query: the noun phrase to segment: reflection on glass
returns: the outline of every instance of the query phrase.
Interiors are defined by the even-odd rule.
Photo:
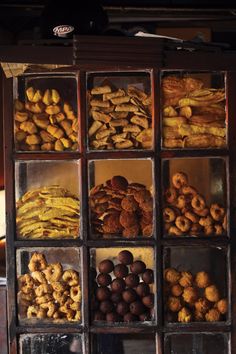
[[[81,295],[80,276],[80,250],[77,248],[39,248],[35,249],[29,248],[27,249],[21,249],[17,250],[17,268],[18,290],[17,298],[18,302],[18,316],[21,324],[36,324],[39,322],[47,322],[64,323],[65,321],[74,322],[81,322],[81,303],[82,299]]]
[[[164,255],[164,277],[165,311],[165,320],[168,322],[176,322],[187,323],[195,321],[198,322],[212,322],[225,321],[227,318],[228,307],[227,294],[227,259],[226,250],[222,248],[203,248],[199,247],[191,248],[172,247],[165,249]]]
[[[91,292],[91,314],[92,320],[96,322],[105,321],[109,324],[116,322],[123,322],[125,323],[141,321],[146,323],[154,320],[154,295],[156,292],[154,281],[154,253],[152,248],[144,248],[137,247],[133,248],[102,248],[92,249],[90,254],[91,262],[90,282]]]
[[[79,165],[79,161],[17,161],[15,167],[15,177],[16,185],[15,189],[16,207],[16,220],[17,234],[19,238],[36,239],[47,239],[76,238],[79,236],[80,222],[80,202],[79,198],[80,192]]]
[[[146,73],[110,73],[105,75],[89,74],[87,83],[88,93],[88,99],[87,103],[88,107],[88,144],[90,149],[101,150],[148,149],[152,149],[152,104],[150,82],[150,75]]]
[[[226,164],[227,160],[220,158],[181,158],[179,159],[163,160],[163,176],[164,192],[163,215],[163,227],[164,235],[177,236],[221,236],[226,234],[227,228],[227,211],[226,207],[227,203]]]
[[[77,84],[75,76],[61,75],[29,75],[23,76],[18,79],[18,90],[15,94],[15,112],[14,116],[15,132],[15,144],[16,150],[25,151],[55,151],[78,150],[78,133],[79,129],[78,125],[77,108]]]
[[[226,137],[225,82],[224,73],[219,72],[203,73],[190,73],[176,71],[174,72],[163,72],[162,83],[162,147],[167,148],[174,149],[193,148],[197,149],[206,148],[225,148],[227,141]]]

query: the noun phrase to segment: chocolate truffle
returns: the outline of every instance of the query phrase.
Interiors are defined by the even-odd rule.
[[[138,260],[138,261],[133,262],[130,267],[131,272],[135,274],[139,274],[144,272],[146,268],[146,264],[143,262]]]
[[[106,321],[109,322],[120,322],[121,320],[121,318],[118,313],[114,312],[110,312],[112,313],[107,313],[106,316]]]
[[[141,303],[143,302],[137,301],[133,302],[130,305],[130,312],[135,315],[141,315],[145,310],[145,308],[143,304]]]
[[[149,308],[153,308],[154,306],[154,293],[153,295],[152,293],[142,298],[142,301],[145,306]]]
[[[148,285],[145,283],[143,282],[139,284],[136,289],[135,288],[137,294],[141,297],[143,297],[149,294],[150,293],[150,289]]]
[[[105,319],[105,314],[100,311],[96,311],[94,314],[94,321],[104,321]]]
[[[111,180],[111,183],[112,189],[117,190],[126,190],[128,186],[128,182],[126,178],[122,176],[118,176],[120,175],[117,176],[113,176]]]
[[[134,322],[139,320],[138,316],[135,315],[129,312],[125,314],[123,318],[124,322]]]
[[[122,301],[122,295],[121,293],[113,292],[112,293],[110,299],[113,303],[117,303],[121,301]]]
[[[96,296],[99,301],[109,300],[107,299],[109,299],[111,294],[110,290],[106,287],[99,287],[96,292]]]
[[[100,307],[99,308],[101,312],[105,314],[109,313],[113,311],[114,307],[113,303],[109,300],[104,300],[106,301],[102,301],[100,304]]]
[[[123,278],[127,276],[128,274],[128,269],[126,265],[122,264],[118,264],[114,267],[114,271],[113,271],[115,276],[118,278]]]
[[[147,284],[152,284],[154,281],[154,275],[153,270],[149,269],[146,269],[144,273],[142,275],[142,280]]]
[[[129,313],[129,306],[127,302],[122,301],[118,303],[116,309],[116,310],[118,314],[124,316],[128,311]]]
[[[97,283],[102,286],[107,286],[111,284],[112,280],[111,276],[109,274],[101,273],[97,276]]]
[[[138,286],[139,282],[139,276],[135,274],[131,274],[133,273],[130,274],[125,277],[125,282],[127,286],[133,288]]]
[[[104,260],[100,262],[98,268],[100,273],[111,273],[113,271],[114,267],[114,265],[112,261],[107,259],[108,260]]]
[[[118,257],[118,259],[122,264],[129,265],[133,263],[133,256],[131,252],[127,250],[122,250],[124,251],[119,252],[117,259]]]
[[[134,289],[125,289],[127,290],[123,291],[122,296],[124,301],[128,302],[126,303],[131,303],[135,301],[137,297],[137,295]]]
[[[120,293],[125,289],[126,285],[124,280],[122,279],[117,278],[113,280],[111,284],[111,288],[113,292],[117,292]]]
[[[146,312],[144,314],[143,312],[140,316],[139,314],[139,320],[142,321],[150,321],[151,320],[151,316],[150,313]]]

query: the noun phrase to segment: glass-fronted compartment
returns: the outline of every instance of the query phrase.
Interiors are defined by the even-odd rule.
[[[91,320],[95,325],[104,324],[111,325],[115,323],[115,325],[119,324],[126,325],[130,323],[140,323],[147,325],[156,321],[155,308],[156,289],[155,278],[155,256],[154,249],[150,247],[144,248],[140,247],[118,248],[110,248],[94,248],[90,250],[90,263],[91,267],[90,274],[90,286],[91,302],[90,306],[91,312]]]
[[[175,158],[162,160],[163,196],[163,210],[162,214],[163,220],[163,232],[164,236],[178,237],[187,236],[197,237],[198,236],[220,236],[227,235],[227,204],[227,190],[228,190],[226,177],[227,163],[227,159],[214,157],[208,158]]]
[[[88,139],[87,143],[90,150],[124,150],[145,149],[149,150],[153,149],[153,136],[152,132],[153,128],[152,111],[151,72],[141,72],[91,73],[87,73],[87,125]]]
[[[14,123],[15,151],[55,151],[59,152],[66,151],[78,151],[80,146],[79,135],[78,102],[77,87],[77,77],[72,74],[32,74],[24,75],[15,80],[15,100]]]
[[[81,322],[82,303],[83,299],[81,287],[81,250],[75,247],[61,248],[26,248],[18,249],[16,254],[18,290],[17,296],[18,318],[20,325],[36,325],[40,323],[53,323],[58,324],[67,322],[72,323]]]
[[[93,160],[89,162],[89,184],[90,188],[89,197],[90,221],[90,228],[91,238],[107,238],[111,239],[118,238],[128,239],[139,238],[149,238],[154,236],[153,219],[154,198],[153,195],[153,163],[152,159],[124,159],[116,160]]]
[[[190,149],[219,148],[225,148],[227,144],[227,130],[226,107],[225,72],[196,72],[174,71],[163,71],[161,79],[162,99],[162,148],[175,149]]]
[[[230,298],[229,290],[228,267],[228,258],[227,249],[220,247],[183,247],[173,246],[164,250],[164,270],[163,268],[164,284],[165,316],[165,323],[176,322],[187,324],[191,322],[216,322],[229,320],[229,307],[228,298]]]
[[[24,239],[68,239],[80,237],[80,164],[79,160],[64,161],[64,160],[59,161],[33,160],[24,161],[20,160],[15,162],[15,191],[16,213],[16,228],[17,238]]]

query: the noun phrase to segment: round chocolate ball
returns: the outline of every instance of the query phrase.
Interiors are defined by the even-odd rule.
[[[101,301],[108,300],[110,297],[111,293],[109,288],[105,287],[99,287],[96,292],[96,296],[99,301]]]
[[[140,315],[139,316],[139,320],[142,321],[150,321],[151,320],[151,316],[150,313],[146,312],[145,312]]]
[[[137,301],[133,302],[130,305],[130,312],[135,315],[141,315],[145,310],[145,308],[143,304],[141,303],[143,302]]]
[[[107,286],[111,284],[112,280],[111,276],[109,274],[101,273],[97,276],[97,283],[102,286]]]
[[[106,316],[106,321],[109,322],[113,322],[111,323],[116,322],[120,322],[121,320],[121,318],[118,313],[114,312],[109,312],[111,313],[107,313]]]
[[[135,290],[136,290],[136,293],[141,297],[143,297],[149,294],[150,293],[150,289],[148,285],[146,283],[142,282],[143,283],[139,283]]]
[[[133,263],[133,256],[131,252],[127,250],[122,250],[124,251],[119,252],[117,259],[118,257],[118,259],[122,264],[129,265]]]
[[[116,309],[117,313],[122,316],[124,316],[128,311],[129,313],[129,306],[127,302],[122,301],[118,303]]]
[[[144,272],[146,268],[146,264],[143,262],[138,260],[134,262],[130,265],[130,268],[131,272],[135,274],[139,274]]]
[[[111,284],[111,288],[113,292],[117,292],[120,293],[125,289],[126,285],[124,280],[122,279],[117,278],[113,280]]]
[[[113,311],[114,307],[113,303],[109,300],[104,300],[106,301],[102,301],[100,304],[100,307],[99,308],[101,312],[105,314],[109,313]]]
[[[101,261],[98,266],[99,272],[102,273],[111,273],[113,271],[114,267],[114,265],[112,261],[107,259],[102,261]]]
[[[96,311],[94,314],[94,321],[104,321],[105,319],[105,314],[100,311]]]
[[[134,289],[125,289],[127,290],[123,291],[122,296],[123,300],[128,303],[131,303],[135,301],[137,297],[137,295]]]
[[[127,276],[128,274],[128,269],[126,265],[122,264],[118,264],[114,267],[114,271],[113,271],[115,276],[118,278],[123,278]]]
[[[135,274],[130,273],[130,274],[125,277],[125,282],[127,286],[133,288],[138,286],[139,282],[139,276]]]
[[[145,306],[151,309],[154,307],[154,294],[150,294],[142,298],[142,301]]]
[[[118,302],[122,301],[122,295],[121,293],[113,292],[112,293],[110,299],[113,303],[120,303]]]
[[[154,275],[153,270],[149,269],[146,269],[142,275],[142,277],[143,281],[147,284],[152,284],[154,281]]]
[[[125,314],[123,318],[123,321],[126,322],[134,322],[139,320],[138,316],[135,315],[129,312]]]

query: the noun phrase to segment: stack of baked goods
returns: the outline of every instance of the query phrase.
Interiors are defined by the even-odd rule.
[[[30,151],[53,151],[78,150],[78,118],[70,103],[64,101],[58,91],[54,89],[47,89],[43,92],[32,87],[26,88],[26,99],[24,103],[18,100],[15,101],[15,113],[14,117],[15,121],[15,145],[17,150]]]
[[[106,238],[117,236],[122,236],[125,238],[134,238],[140,236],[149,237],[153,235],[153,199],[151,193],[144,185],[137,183],[129,183],[125,177],[121,176],[114,176],[104,184],[97,185],[90,190],[90,194],[89,201],[92,230],[93,235],[97,237],[100,235]]]
[[[225,99],[225,89],[206,88],[200,79],[189,77],[165,76],[162,81],[162,102],[163,106],[162,119],[162,125],[163,147],[170,148],[223,148],[226,146]]]
[[[194,321],[202,322],[203,321],[212,322],[225,320],[228,309],[228,304],[227,299],[221,297],[218,287],[213,283],[209,274],[204,271],[200,271],[195,274],[185,270],[183,271],[179,271],[174,268],[167,268],[164,273],[165,289],[165,301],[166,317],[168,322],[181,322],[186,323]]]
[[[28,267],[30,272],[22,275],[18,277],[18,311],[22,318],[27,318],[31,320],[49,320],[54,322],[67,321],[81,321],[81,298],[80,277],[78,272],[73,269],[63,269],[62,263],[48,263],[43,253],[34,252],[29,262]]]
[[[195,187],[189,185],[188,176],[183,172],[177,172],[172,177],[172,186],[166,190],[164,194],[165,202],[165,206],[163,210],[163,225],[165,234],[173,236],[198,236],[205,235],[203,236],[225,235],[227,228],[227,221],[225,208],[217,203],[213,203],[209,206],[207,205],[204,197],[199,193]]]
[[[96,278],[93,279],[92,286],[93,291],[91,307],[92,309],[92,319],[95,321],[120,322],[150,321],[153,319],[154,297],[153,291],[154,275],[153,270],[146,268],[146,264],[141,260],[134,260],[133,254],[129,250],[124,250],[118,253],[117,259],[112,260],[108,259],[103,260],[99,263],[98,268],[99,273]]]
[[[88,93],[89,115],[89,128],[88,132],[89,140],[89,146],[93,149],[103,150],[118,149],[152,149],[152,115],[151,96],[134,85],[128,85],[126,89],[122,88],[117,89],[112,84],[108,83],[105,85],[93,87]]]

